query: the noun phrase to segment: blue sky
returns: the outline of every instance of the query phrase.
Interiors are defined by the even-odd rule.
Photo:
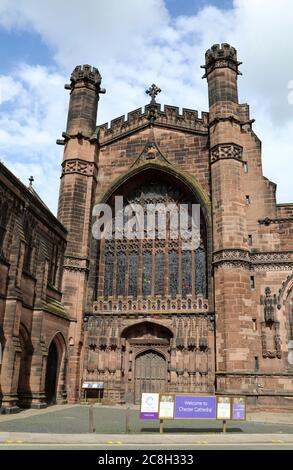
[[[233,0],[209,0],[211,1],[205,0],[166,0],[166,6],[172,17],[181,16],[181,15],[190,16],[197,14],[203,8],[208,5],[217,7],[220,9],[230,9],[233,5]]]
[[[97,123],[102,123],[146,104],[145,90],[153,81],[161,87],[160,103],[207,111],[207,83],[201,79],[205,50],[214,43],[228,42],[237,48],[243,76],[239,78],[239,100],[250,104],[252,118],[256,119],[254,128],[263,142],[263,171],[266,176],[278,184],[278,202],[293,202],[293,186],[291,182],[293,141],[293,105],[288,98],[293,79],[293,6],[291,0],[197,0],[123,0],[82,0],[71,0],[68,10],[68,1],[52,0],[0,0],[0,148],[0,159],[25,183],[31,174],[35,177],[35,188],[54,213],[57,205],[62,148],[55,145],[66,125],[68,94],[63,88],[76,64],[89,63],[99,68],[107,94],[101,97]]]
[[[1,26],[0,31],[0,42],[2,46],[0,49],[0,59],[1,69],[0,67],[1,74],[5,74],[13,72],[14,70],[18,68],[20,61],[32,65],[36,64],[53,66],[54,62],[52,52],[44,42],[39,34],[27,31],[7,30]]]

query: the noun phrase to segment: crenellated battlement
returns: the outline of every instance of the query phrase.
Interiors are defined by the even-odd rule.
[[[214,44],[211,48],[206,51],[205,56],[205,65],[201,66],[206,70],[206,72],[203,78],[205,78],[214,68],[225,67],[231,68],[233,70],[239,75],[238,66],[242,63],[237,60],[237,52],[235,48],[226,43],[222,44]]]
[[[70,85],[65,85],[65,88],[70,89],[72,89],[76,83],[80,81],[84,81],[92,83],[94,86],[99,88],[101,83],[102,78],[100,73],[98,69],[89,65],[85,64],[87,65],[79,65],[75,67],[70,77],[71,83]]]
[[[203,111],[200,118],[198,114],[198,111],[184,108],[182,110],[182,114],[180,114],[179,108],[175,106],[166,105],[165,104],[162,111],[160,104],[156,103],[156,115],[155,126],[162,126],[180,130],[204,134],[208,133],[208,113],[204,112]],[[100,144],[104,144],[128,134],[138,129],[149,126],[148,112],[154,105],[147,104],[143,110],[143,108],[139,108],[125,115],[119,117],[113,120],[109,123],[105,123],[97,127],[97,131],[99,132],[99,140]]]
[[[206,64],[207,66],[209,62],[213,60],[217,60],[225,58],[237,61],[237,52],[235,48],[226,43],[222,43],[224,44],[215,44],[209,49],[208,49],[205,54]]]

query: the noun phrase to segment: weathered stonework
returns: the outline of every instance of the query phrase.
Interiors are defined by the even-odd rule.
[[[66,230],[42,202],[31,186],[26,188],[4,165],[0,164],[0,211],[2,235],[1,240],[0,275],[0,335],[1,351],[0,371],[1,375],[0,388],[0,409],[7,413],[16,411],[21,407],[43,407],[52,402],[65,402],[67,398],[66,374],[67,342],[70,320],[61,302],[62,296],[61,291],[63,258],[66,244]],[[54,383],[49,380],[53,348],[57,353]]]

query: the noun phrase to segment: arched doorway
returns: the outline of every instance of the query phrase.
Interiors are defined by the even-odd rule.
[[[163,355],[154,350],[148,350],[137,355],[135,362],[135,402],[140,402],[141,394],[147,392],[158,393],[166,391],[167,381],[167,366],[166,361]]]
[[[4,336],[2,327],[0,325],[0,406],[1,408],[2,396],[2,390],[1,385],[2,381],[1,377],[2,363],[3,359],[4,345]]]
[[[32,360],[33,348],[29,332],[24,325],[20,324],[19,334],[19,338],[21,349],[20,366],[19,370],[18,389],[18,394],[19,406],[24,407],[29,407],[32,398],[30,385],[31,365]]]
[[[125,397],[126,401],[131,402],[140,403],[141,397],[141,393],[146,392],[168,391],[168,382],[170,371],[170,343],[173,335],[170,329],[160,324],[154,322],[144,321],[127,327],[122,333],[122,367],[124,376],[125,390]]]
[[[58,354],[56,345],[54,341],[52,341],[49,349],[47,363],[45,389],[47,404],[51,404],[56,403],[57,382],[58,364]]]

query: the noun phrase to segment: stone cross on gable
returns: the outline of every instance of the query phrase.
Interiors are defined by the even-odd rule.
[[[29,181],[29,187],[32,187],[32,185],[34,181],[34,177],[32,176],[30,176]]]
[[[154,84],[153,84],[148,88],[150,89],[146,90],[146,94],[148,94],[151,98],[151,103],[155,103],[155,98],[157,95],[157,94],[161,92],[161,89]]]

